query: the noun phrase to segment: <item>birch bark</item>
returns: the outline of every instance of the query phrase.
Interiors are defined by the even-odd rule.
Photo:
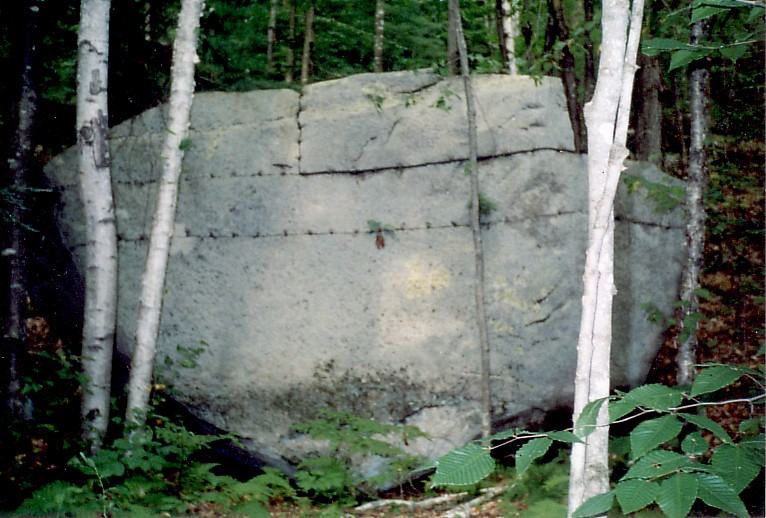
[[[680,299],[686,303],[680,310],[676,323],[678,333],[677,376],[677,384],[690,386],[694,380],[697,344],[697,319],[693,317],[699,312],[699,300],[698,293],[703,262],[706,214],[704,207],[704,194],[707,182],[707,162],[704,142],[707,135],[707,104],[709,77],[708,65],[704,60],[693,63],[689,81],[690,97],[690,137],[686,194],[688,251],[681,286]],[[690,45],[700,44],[705,32],[705,19],[692,23]]]
[[[375,33],[373,53],[374,55],[374,60],[373,71],[377,73],[383,72],[383,56],[385,32],[385,0],[376,0],[375,19]]]
[[[140,427],[145,423],[156,351],[166,272],[175,219],[179,181],[184,153],[184,143],[187,137],[194,90],[194,70],[197,59],[196,47],[199,23],[204,0],[182,0],[174,44],[168,129],[162,151],[162,170],[145,269],[142,279],[142,288],[130,377],[128,387],[128,399],[126,421]]]
[[[518,75],[518,70],[516,62],[515,39],[520,33],[518,11],[513,10],[509,0],[496,0],[496,16],[498,19],[498,32],[501,54],[504,64],[508,71],[509,75]]]
[[[632,9],[625,0],[602,0],[602,46],[597,83],[592,101],[586,105],[585,116],[588,132],[588,154],[589,208],[588,243],[583,281],[584,289],[580,330],[577,348],[578,358],[575,382],[574,423],[588,403],[609,396],[612,302],[614,293],[613,258],[614,226],[613,205],[619,178],[628,154],[626,143],[633,82],[643,11],[643,0],[633,0]],[[568,510],[570,517],[585,500],[609,490],[608,449],[608,422],[607,405],[603,404],[594,431],[581,442],[572,447]]]
[[[82,369],[85,377],[82,400],[83,436],[93,452],[99,450],[109,422],[112,353],[115,333],[117,273],[117,241],[109,155],[107,92],[110,0],[82,0],[78,38],[77,107],[77,138],[79,154],[79,177],[86,224],[85,295],[82,352]]]

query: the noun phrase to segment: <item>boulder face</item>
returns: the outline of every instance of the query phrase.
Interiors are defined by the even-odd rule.
[[[191,143],[184,162],[159,340],[157,377],[171,385],[197,416],[245,438],[247,446],[264,454],[296,460],[311,446],[291,428],[314,417],[321,408],[339,409],[383,421],[416,424],[433,438],[412,443],[415,451],[433,458],[479,434],[480,359],[474,295],[474,250],[468,215],[469,179],[465,174],[468,146],[463,82],[422,71],[358,76],[311,85],[301,95],[291,90],[196,94],[192,116]],[[531,412],[572,404],[587,221],[587,176],[585,159],[575,154],[563,94],[558,79],[478,75],[474,80],[477,99],[481,190],[494,209],[482,219],[494,418],[499,425]],[[642,305],[649,302],[669,314],[675,299],[685,242],[680,210],[656,212],[641,181],[622,183],[616,206],[616,297],[614,318],[613,377],[615,387],[641,384],[659,345],[662,328],[647,321]],[[164,132],[164,107],[151,110],[112,129],[113,174],[120,247],[118,348],[129,355],[135,328],[141,277],[161,168],[159,152]],[[85,241],[76,172],[76,149],[53,158],[46,172],[60,194],[59,224],[65,242],[81,266]],[[651,165],[635,164],[624,174],[671,186],[675,183]],[[195,348],[196,368],[182,368],[183,360]]]

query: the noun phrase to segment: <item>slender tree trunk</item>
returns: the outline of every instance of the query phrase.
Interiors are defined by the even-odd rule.
[[[687,228],[688,251],[682,280],[680,297],[686,304],[681,307],[676,323],[678,344],[677,363],[677,384],[682,385],[691,385],[694,379],[697,343],[697,320],[695,316],[699,311],[699,302],[698,293],[703,262],[706,214],[704,206],[704,195],[707,182],[707,164],[705,144],[708,128],[707,108],[709,79],[708,63],[705,59],[692,63],[689,83],[690,95],[690,135],[689,158],[687,170],[686,205],[688,213]],[[705,32],[705,19],[692,24],[690,44],[695,45],[701,43]]]
[[[168,129],[162,151],[162,171],[145,269],[142,279],[142,288],[130,377],[128,387],[128,399],[126,421],[140,427],[144,425],[147,412],[161,313],[166,272],[175,219],[179,181],[187,136],[194,90],[194,69],[197,58],[196,48],[199,23],[204,4],[203,0],[182,0],[174,44]]]
[[[595,52],[591,37],[590,30],[584,30],[584,47],[585,51],[584,58],[584,103],[590,102],[593,96],[596,82],[595,61]],[[586,24],[593,22],[594,15],[593,0],[583,0],[583,11]]]
[[[109,155],[107,92],[110,0],[82,0],[78,39],[77,108],[77,132],[81,194],[84,206],[87,240],[85,273],[85,303],[83,329],[82,364],[85,377],[82,404],[84,438],[90,443],[92,452],[99,450],[109,422],[112,353],[115,333],[117,274],[117,242]]]
[[[509,0],[496,0],[495,13],[498,38],[503,66],[507,70],[510,75],[518,75],[518,70],[516,62],[515,39],[520,33],[519,24],[518,13],[512,11],[512,7]]]
[[[22,359],[26,352],[24,345],[26,334],[25,322],[27,290],[26,251],[25,205],[33,143],[32,135],[37,103],[35,84],[33,78],[39,13],[42,7],[42,0],[27,0],[26,5],[27,9],[24,36],[20,92],[17,116],[17,126],[13,149],[13,155],[8,164],[11,177],[11,186],[17,197],[13,204],[10,225],[10,242],[3,255],[9,258],[8,272],[9,276],[8,307],[3,346],[8,360],[8,386],[3,388],[7,391],[7,409],[12,417],[26,420],[31,419],[31,402],[22,392],[23,386]]]
[[[661,72],[658,58],[639,54],[638,61],[638,69],[636,78],[634,106],[635,120],[635,155],[637,159],[651,162],[659,166],[662,162],[662,108],[660,103],[659,94],[661,86]]]
[[[579,86],[576,73],[574,57],[568,45],[563,46],[559,63],[562,83],[564,87],[568,112],[574,136],[574,149],[579,153],[587,153],[587,133],[583,111],[583,104],[578,93]],[[568,29],[564,15],[563,0],[547,0],[554,32],[559,41],[565,42],[569,40]]]
[[[267,72],[272,73],[274,68],[273,57],[276,40],[276,26],[279,0],[270,0],[269,20],[267,34]]]
[[[584,289],[580,330],[577,348],[578,358],[575,382],[574,423],[588,403],[608,397],[610,388],[610,354],[612,331],[612,302],[615,291],[613,269],[614,218],[613,213],[614,198],[624,162],[628,155],[626,144],[632,90],[643,9],[643,0],[634,0],[630,13],[628,3],[621,0],[602,0],[602,47],[597,84],[593,99],[587,106],[585,115],[588,127],[588,148],[589,210],[588,243],[583,281]],[[572,448],[568,512],[570,516],[585,500],[609,490],[608,447],[608,421],[607,404],[603,404],[596,422],[597,428]]]
[[[305,23],[304,44],[302,57],[301,76],[301,84],[304,85],[308,84],[310,74],[311,62],[311,52],[314,40],[314,30],[315,8],[313,1],[305,13]]]
[[[682,108],[682,102],[685,97],[684,92],[688,91],[682,75],[678,73],[674,73],[673,78],[674,112],[674,116],[673,121],[679,147],[679,170],[685,170],[689,161],[689,151],[686,140],[685,121],[684,112]]]
[[[373,51],[374,55],[374,60],[373,71],[377,73],[383,72],[383,58],[385,35],[385,0],[376,0],[375,19],[375,32],[374,47]]]
[[[501,60],[503,68],[507,68],[509,62],[507,49],[505,39],[506,41],[506,35],[503,24],[505,16],[504,3],[508,2],[505,0],[495,0],[495,27],[498,37],[498,43],[501,56]]]
[[[296,10],[294,0],[285,0],[285,5],[288,9],[288,32],[287,37],[286,60],[285,83],[292,83],[294,79],[293,74],[293,70],[295,63],[295,56],[294,52],[295,44]]]
[[[455,13],[455,32],[462,78],[464,83],[466,99],[469,139],[469,159],[471,190],[470,217],[474,244],[475,260],[475,298],[480,347],[481,383],[482,428],[482,435],[486,437],[492,434],[492,412],[490,370],[490,354],[485,307],[484,268],[483,249],[480,220],[478,165],[478,150],[474,94],[468,65],[466,44],[462,28],[459,0],[450,0],[451,6]]]
[[[460,59],[458,45],[458,35],[457,35],[460,12],[460,5],[459,0],[448,0],[448,20],[447,43],[447,55],[448,67],[451,75],[458,75],[460,68]]]

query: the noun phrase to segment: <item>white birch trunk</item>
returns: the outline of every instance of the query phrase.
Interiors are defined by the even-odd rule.
[[[631,13],[625,0],[602,0],[602,47],[597,84],[592,101],[586,105],[585,114],[588,136],[589,221],[580,330],[577,349],[578,358],[575,382],[574,422],[589,402],[608,397],[610,388],[610,352],[612,333],[612,302],[615,291],[613,272],[613,256],[614,228],[613,203],[620,175],[628,154],[626,143],[634,73],[643,12],[643,0],[634,0]],[[581,443],[574,444],[572,449],[569,491],[569,516],[587,499],[609,490],[608,450],[608,416],[606,403],[597,418],[597,428]]]
[[[518,12],[511,11],[511,3],[507,0],[502,0],[502,9],[503,15],[502,24],[504,36],[503,41],[505,47],[508,63],[508,71],[510,75],[518,75],[518,70],[516,62],[515,43],[516,36],[519,35],[519,21]]]
[[[107,92],[110,0],[82,0],[78,39],[77,102],[77,132],[81,194],[85,214],[86,232],[85,298],[82,351],[82,369],[85,377],[82,400],[83,436],[93,452],[99,450],[109,422],[112,353],[115,333],[117,274],[117,244],[108,142],[108,123]]]
[[[126,421],[141,426],[145,423],[151,384],[163,298],[165,278],[175,219],[179,179],[184,152],[182,143],[187,139],[194,88],[194,70],[197,60],[196,47],[199,22],[204,4],[204,0],[183,0],[174,44],[169,113],[169,123],[162,151],[162,171],[145,269],[142,279],[142,289],[128,391],[128,399]]]
[[[709,81],[709,71],[703,63],[693,63],[689,81],[690,97],[689,109],[690,113],[690,133],[689,156],[687,167],[686,206],[688,214],[686,228],[688,251],[681,284],[680,300],[689,302],[680,309],[676,322],[678,335],[677,372],[677,385],[691,386],[694,380],[697,351],[697,321],[687,318],[700,311],[700,305],[698,293],[701,283],[701,275],[704,262],[703,258],[706,216],[704,205],[704,197],[707,181],[707,162],[705,144],[708,129],[707,114],[707,92]],[[690,44],[695,45],[700,44],[705,32],[706,20],[701,20],[692,24]]]
[[[374,54],[374,62],[373,71],[377,73],[383,72],[383,59],[385,24],[385,0],[376,0],[375,19],[375,31],[374,46],[373,50]]]

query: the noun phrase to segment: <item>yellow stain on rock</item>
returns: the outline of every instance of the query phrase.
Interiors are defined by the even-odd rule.
[[[450,275],[446,268],[442,266],[427,263],[419,259],[413,259],[406,262],[407,275],[405,291],[406,298],[410,299],[414,299],[426,297],[444,289],[450,283]]]

